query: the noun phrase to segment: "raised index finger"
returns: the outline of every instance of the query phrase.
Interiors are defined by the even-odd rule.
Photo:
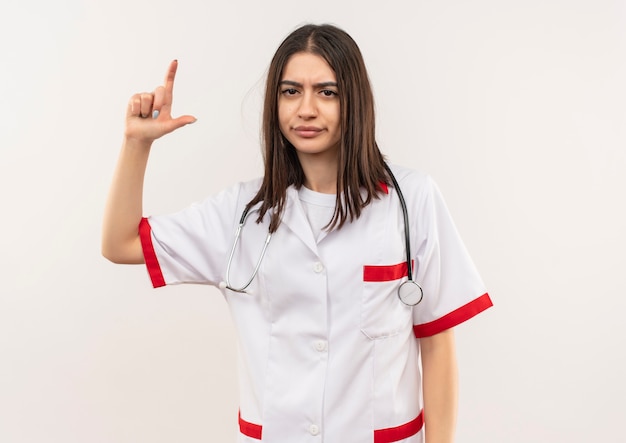
[[[173,60],[170,64],[165,80],[165,92],[164,96],[163,107],[171,108],[171,106],[173,99],[173,89],[175,77],[178,65],[178,60]]]

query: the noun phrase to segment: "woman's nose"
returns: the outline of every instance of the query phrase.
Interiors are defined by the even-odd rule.
[[[301,118],[311,118],[317,116],[317,110],[314,98],[311,94],[305,93],[303,96],[298,109],[298,116]]]

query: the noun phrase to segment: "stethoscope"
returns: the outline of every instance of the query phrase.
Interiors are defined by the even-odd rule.
[[[388,173],[396,190],[400,202],[403,215],[406,257],[407,275],[408,279],[400,285],[397,291],[398,297],[402,303],[408,306],[414,306],[420,303],[423,298],[423,291],[420,285],[413,280],[410,249],[410,238],[408,212],[405,200],[398,183],[395,177],[387,164],[384,165]],[[240,239],[241,233],[249,214],[258,210],[251,211],[250,208],[246,208],[243,212],[236,230],[234,242],[229,255],[225,277],[225,281],[219,283],[220,289],[228,289],[235,292],[251,294],[247,289],[255,278],[257,274],[271,239],[272,233],[268,232],[260,254],[252,274],[246,283],[240,287],[235,287],[231,285],[230,278],[230,271],[236,247]]]

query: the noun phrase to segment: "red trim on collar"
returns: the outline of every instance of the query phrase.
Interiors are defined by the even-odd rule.
[[[379,181],[379,185],[381,189],[385,194],[389,194],[388,185],[385,183],[381,181],[380,183]]]

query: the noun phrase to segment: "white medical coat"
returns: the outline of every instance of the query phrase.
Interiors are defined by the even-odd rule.
[[[250,287],[251,295],[222,290],[235,322],[240,351],[240,443],[264,441],[274,443],[349,443],[422,442],[423,419],[421,386],[419,338],[432,335],[459,324],[491,306],[491,300],[457,232],[435,183],[425,174],[394,166],[393,170],[407,202],[415,280],[423,287],[424,300],[413,308],[400,303],[396,289],[407,277],[403,217],[396,190],[384,187],[387,192],[364,209],[360,218],[315,239],[294,187],[289,188],[282,223],[273,236],[257,276]],[[223,281],[236,227],[244,207],[258,191],[260,180],[239,184],[175,214],[144,219],[139,228],[148,270],[155,288],[166,284],[195,283],[217,286]],[[236,287],[246,282],[252,273],[268,231],[269,217],[257,225],[254,212],[244,227],[231,267],[230,284]]]

